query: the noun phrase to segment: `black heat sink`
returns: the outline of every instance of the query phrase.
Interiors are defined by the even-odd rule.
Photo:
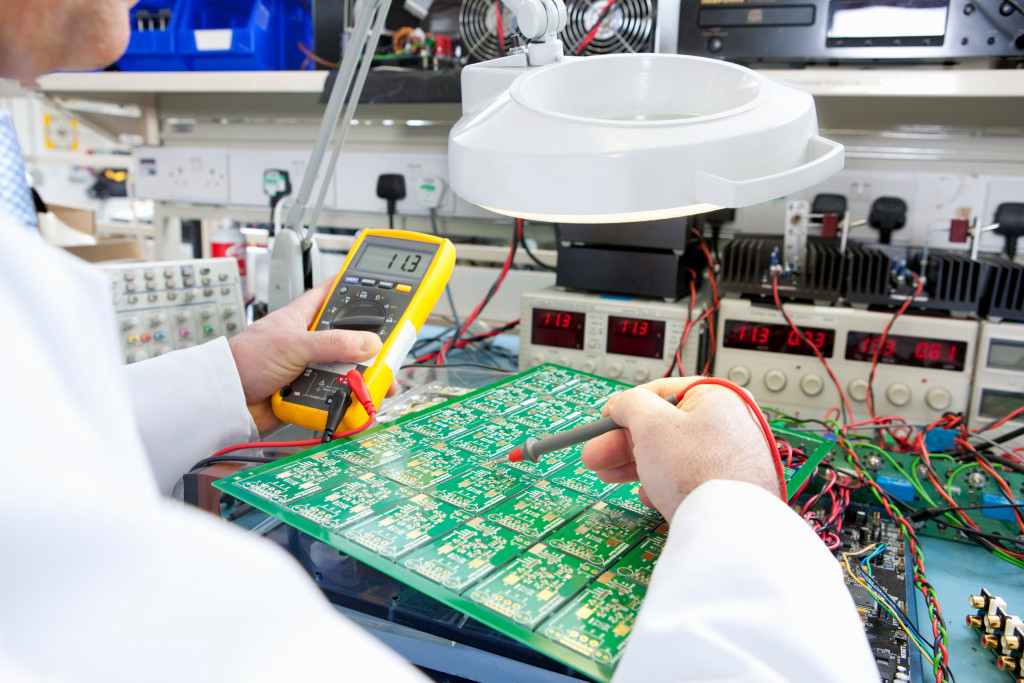
[[[924,274],[926,278],[925,288],[912,304],[913,309],[950,312],[977,312],[990,285],[991,267],[982,261],[972,261],[965,252],[931,251],[927,263],[923,263],[921,253],[906,251],[894,246],[886,249],[849,242],[846,254],[847,277],[846,298],[849,303],[898,308],[916,289],[911,279],[895,284],[892,272],[896,261],[906,260],[906,269]]]
[[[772,275],[770,271],[773,251],[777,253],[781,261],[783,250],[783,238],[776,235],[743,235],[733,239],[722,248],[721,270],[719,278],[719,285],[723,292],[760,296],[772,296]],[[802,272],[779,277],[780,290],[786,297],[810,300],[821,303],[835,303],[842,295],[843,275],[843,259],[834,241],[810,236],[807,243],[807,266]]]
[[[1020,322],[1024,322],[1024,267],[1002,256],[990,255],[980,255],[979,260],[987,264],[991,270],[990,286],[987,294],[983,299],[980,313],[989,318]]]

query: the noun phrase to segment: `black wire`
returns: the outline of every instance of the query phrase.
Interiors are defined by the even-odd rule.
[[[190,468],[189,473],[193,472],[208,465],[223,462],[261,463],[267,463],[276,462],[280,457],[254,456],[247,456],[241,455],[228,457],[224,456],[204,458],[195,464]]]
[[[554,272],[556,272],[557,268],[549,265],[541,261],[532,251],[525,237],[525,232],[520,238],[520,244],[523,248],[525,252],[533,262],[543,269]]]
[[[927,521],[947,512],[967,510],[1013,508],[1024,509],[1024,503],[1020,504],[995,504],[964,506],[930,507],[921,508],[907,517],[913,521]]]

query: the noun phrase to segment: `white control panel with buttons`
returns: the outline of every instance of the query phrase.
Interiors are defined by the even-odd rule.
[[[761,406],[776,409],[796,417],[821,419],[829,409],[840,405],[835,385],[810,345],[816,347],[834,373],[858,419],[867,419],[868,380],[876,353],[878,357],[872,388],[875,415],[899,417],[911,423],[931,422],[946,412],[967,412],[970,397],[979,323],[972,320],[905,314],[897,319],[882,342],[882,333],[892,319],[892,313],[802,304],[785,304],[785,310],[803,333],[806,341],[794,332],[776,307],[739,299],[722,300],[716,342],[715,373],[749,389]]]
[[[545,363],[553,363],[633,384],[640,384],[662,377],[670,367],[685,329],[690,308],[689,297],[675,302],[574,292],[549,287],[522,295],[521,308],[519,368],[523,370]],[[680,355],[686,375],[702,372],[704,323],[696,321],[706,309],[707,296],[699,293],[692,309],[693,322]]]
[[[229,258],[133,263],[100,264],[109,277],[125,362],[130,363],[161,355],[172,350],[190,347],[223,336],[230,336],[245,326],[245,307],[236,260]]]

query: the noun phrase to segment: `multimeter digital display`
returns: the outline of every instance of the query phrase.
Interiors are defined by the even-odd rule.
[[[454,267],[455,249],[449,240],[419,233],[396,230],[364,230],[354,244],[310,330],[370,331],[380,336],[383,346],[375,357],[357,364],[341,362],[312,364],[296,379],[271,397],[273,410],[278,419],[319,431],[324,429],[331,406],[347,383],[345,375],[354,368],[361,373],[375,405],[379,405],[416,338],[419,330],[442,293]],[[342,418],[340,429],[357,428],[367,420],[367,413],[355,400]]]

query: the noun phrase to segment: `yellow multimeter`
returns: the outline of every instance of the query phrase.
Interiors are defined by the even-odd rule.
[[[313,363],[294,381],[272,396],[273,413],[281,420],[318,431],[325,430],[328,413],[335,399],[348,393],[346,374],[354,368],[360,372],[374,404],[379,406],[399,368],[406,358],[423,324],[444,290],[455,264],[455,249],[450,240],[420,233],[397,230],[363,230],[351,248],[329,294],[311,327],[310,331],[340,329],[375,332],[381,337],[382,347],[374,357],[360,363]],[[342,418],[338,431],[359,427],[367,421],[367,412],[358,401],[353,401]]]

